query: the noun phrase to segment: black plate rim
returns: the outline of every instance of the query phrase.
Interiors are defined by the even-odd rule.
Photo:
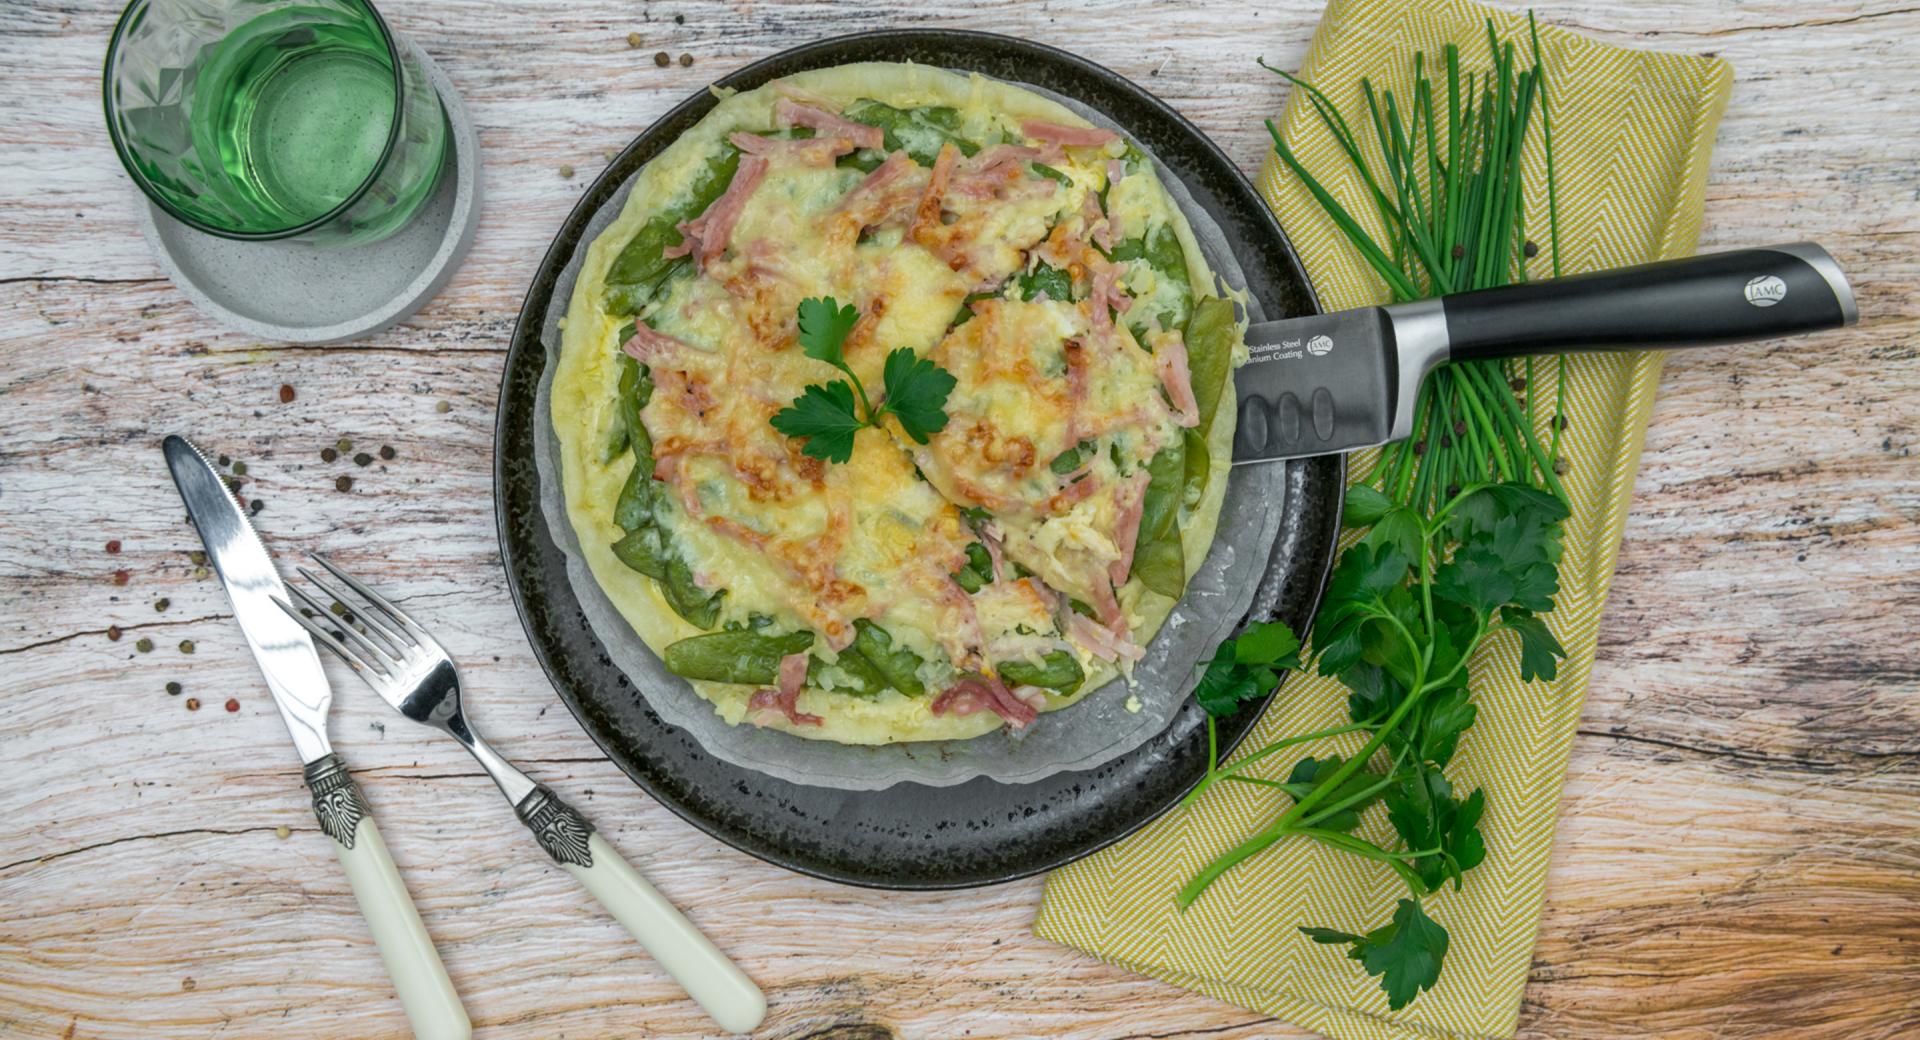
[[[1165,799],[1105,834],[1062,852],[994,873],[954,879],[900,879],[826,868],[735,832],[664,791],[626,762],[632,750],[616,746],[590,721],[575,691],[560,678],[559,670],[534,623],[518,573],[507,505],[508,460],[500,448],[508,440],[513,363],[528,332],[531,307],[551,300],[554,280],[577,246],[578,235],[599,208],[609,203],[627,174],[614,174],[653,129],[713,100],[710,89],[703,86],[647,125],[606,167],[569,211],[539,262],[517,314],[503,366],[493,433],[494,512],[503,573],[528,645],[551,686],[598,749],[637,786],[680,819],[740,852],[802,875],[849,886],[889,891],[952,891],[1007,883],[1056,869],[1115,845],[1163,816],[1197,786],[1204,774],[1188,777]],[[853,43],[973,40],[1024,49],[1137,94],[1139,100],[1178,126],[1248,193],[1259,196],[1242,171],[1211,138],[1161,98],[1118,73],[1074,53],[1043,43],[977,29],[875,29],[823,38],[760,58],[712,82],[711,86],[744,88],[769,67],[838,51]],[[1292,243],[1265,202],[1254,208],[1295,274],[1299,289],[1314,313],[1325,311]],[[1285,680],[1254,709],[1245,709],[1224,724],[1219,753],[1224,758],[1249,735]],[[1345,456],[1332,456],[1335,472],[1326,476],[1335,491],[1326,523],[1335,539],[1340,529],[1347,461]],[[1337,554],[1331,539],[1306,601],[1305,618],[1316,616]],[[536,340],[544,320],[544,305],[531,334]],[[758,775],[747,769],[729,766],[744,775]]]

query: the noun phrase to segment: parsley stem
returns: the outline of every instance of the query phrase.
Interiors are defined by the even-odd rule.
[[[1216,745],[1210,740],[1210,759],[1216,766],[1180,803],[1183,808],[1190,806],[1201,798],[1215,781],[1235,775],[1255,763],[1286,748],[1309,742],[1369,729],[1365,724],[1354,723],[1281,739],[1237,760],[1223,768],[1217,766]]]

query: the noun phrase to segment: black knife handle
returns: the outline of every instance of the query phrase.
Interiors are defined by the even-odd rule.
[[[1474,360],[1590,350],[1665,349],[1745,342],[1840,327],[1858,320],[1852,292],[1836,261],[1813,242],[1730,251],[1443,297],[1450,360]]]

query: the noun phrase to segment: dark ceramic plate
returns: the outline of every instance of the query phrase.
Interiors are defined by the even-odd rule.
[[[504,565],[531,647],[561,696],[593,739],[636,783],[689,822],[741,850],[802,873],[851,884],[898,889],[962,888],[1011,880],[1063,865],[1117,841],[1171,807],[1205,773],[1206,741],[1203,715],[1190,701],[1161,735],[1102,767],[1012,786],[982,779],[940,789],[905,783],[878,792],[849,792],[791,784],[714,759],[684,731],[663,722],[606,653],[587,625],[541,510],[535,467],[535,389],[546,359],[540,331],[557,281],[592,216],[611,201],[622,182],[712,109],[716,99],[703,88],[651,126],[600,175],[568,217],[547,253],[525,300],[506,361],[496,427],[496,503]],[[1224,154],[1178,113],[1124,77],[1069,53],[1018,39],[975,32],[910,30],[867,33],[820,41],[762,60],[718,81],[743,91],[803,70],[858,61],[910,61],[1038,85],[1097,108],[1145,144],[1225,230],[1254,295],[1270,319],[1319,309],[1290,246],[1268,208]],[[1287,481],[1282,529],[1254,609],[1259,617],[1279,617],[1304,632],[1319,600],[1338,532],[1344,461],[1331,457],[1243,470],[1236,478]],[[1258,714],[1247,710],[1221,724],[1229,748],[1244,738]]]

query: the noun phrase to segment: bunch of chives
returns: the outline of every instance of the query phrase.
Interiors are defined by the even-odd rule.
[[[1529,14],[1532,67],[1519,69],[1513,42],[1500,43],[1490,20],[1486,26],[1493,69],[1462,73],[1458,46],[1443,48],[1444,91],[1435,88],[1424,53],[1413,56],[1410,100],[1361,80],[1367,123],[1379,152],[1378,169],[1362,151],[1361,139],[1327,94],[1286,72],[1261,63],[1300,88],[1362,182],[1386,235],[1377,241],[1300,161],[1268,120],[1275,151],[1400,302],[1509,284],[1526,278],[1526,262],[1538,249],[1525,235],[1523,154],[1534,115],[1538,113],[1548,175],[1549,247],[1553,275],[1561,274],[1557,198],[1546,74],[1533,21]],[[1536,434],[1533,405],[1543,397],[1532,357],[1516,362],[1478,361],[1445,365],[1429,376],[1416,403],[1414,436],[1383,449],[1367,481],[1426,514],[1468,485],[1490,481],[1522,481],[1566,497],[1558,479],[1560,431],[1565,427],[1565,357],[1555,367],[1550,434],[1545,445]]]

